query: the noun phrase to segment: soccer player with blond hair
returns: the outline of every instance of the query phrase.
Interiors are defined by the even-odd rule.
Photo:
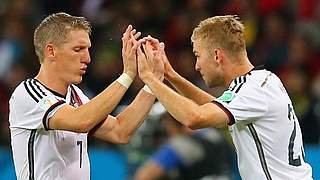
[[[174,118],[183,124],[193,129],[211,127],[228,129],[233,141],[236,150],[238,165],[241,177],[245,180],[312,180],[312,170],[310,165],[304,161],[304,152],[301,129],[291,101],[280,79],[273,73],[261,67],[254,67],[248,59],[246,50],[243,25],[237,16],[226,15],[213,17],[203,20],[194,30],[191,38],[193,45],[193,51],[196,57],[196,63],[195,68],[201,75],[208,87],[224,86],[226,89],[220,97],[216,98],[200,89],[182,77],[173,69],[163,51],[163,60],[165,64],[165,77],[177,91],[173,90],[157,79],[147,63],[148,58],[138,47],[138,71],[140,77]],[[157,40],[149,38],[156,44]]]
[[[140,126],[154,102],[155,98],[146,86],[141,90],[131,104],[115,117],[110,115],[121,99],[137,74],[136,48],[145,40],[137,40],[142,33],[135,31],[130,24],[122,37],[122,43],[123,74],[102,92],[91,100],[75,85],[80,83],[91,61],[89,50],[91,43],[89,36],[91,32],[90,24],[82,17],[78,17],[63,13],[56,13],[50,15],[43,20],[34,32],[34,46],[41,65],[37,76],[21,82],[14,91],[10,100],[10,112],[9,119],[11,134],[11,141],[16,175],[18,180],[34,179],[49,180],[71,179],[84,180],[90,179],[90,166],[87,149],[87,137],[89,133],[93,136],[106,141],[121,144],[127,143],[135,130]],[[163,63],[158,60],[155,64],[154,73],[163,80]]]

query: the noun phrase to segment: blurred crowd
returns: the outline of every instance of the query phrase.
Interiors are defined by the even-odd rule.
[[[34,52],[33,41],[33,31],[43,18],[54,12],[64,11],[72,15],[85,16],[92,24],[93,31],[91,38],[92,43],[91,54],[92,61],[83,82],[79,85],[92,97],[100,92],[122,73],[121,46],[121,36],[128,24],[132,24],[144,36],[151,35],[158,38],[166,44],[166,51],[174,68],[184,77],[215,95],[219,95],[220,89],[206,89],[199,74],[194,70],[195,60],[190,39],[194,27],[202,20],[210,16],[229,14],[238,14],[245,25],[248,55],[253,65],[264,65],[266,69],[270,70],[279,75],[293,101],[296,113],[300,121],[305,143],[320,144],[320,0],[173,0],[45,0],[0,0],[0,145],[8,146],[10,142],[8,124],[8,101],[13,89],[23,80],[28,77],[34,77],[39,68],[39,64]],[[143,85],[138,77],[121,102],[124,106],[128,104]],[[156,128],[151,132],[152,128],[145,128],[147,133],[154,139],[148,143],[155,146],[160,137]],[[134,138],[132,142],[137,142]]]

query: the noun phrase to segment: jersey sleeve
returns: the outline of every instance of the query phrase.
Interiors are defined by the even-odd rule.
[[[230,121],[229,121],[228,125],[232,125],[238,122],[249,123],[258,120],[266,114],[268,108],[265,99],[265,93],[260,87],[256,87],[248,83],[249,84],[244,84],[240,91],[234,92],[236,91],[229,90],[225,91],[220,97],[216,99],[213,103],[220,107],[223,111],[224,110],[229,117]]]
[[[13,93],[11,97],[9,102],[10,112],[9,117],[10,127],[20,128],[27,129],[42,129],[40,128],[48,129],[48,119],[53,116],[56,111],[65,104],[65,101],[57,99],[55,96],[48,91],[45,91],[38,86],[34,80],[30,79],[21,83],[16,89]]]

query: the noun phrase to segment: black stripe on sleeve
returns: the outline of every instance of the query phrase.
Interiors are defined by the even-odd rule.
[[[237,89],[236,89],[235,93],[238,93],[244,83],[242,83],[242,85],[241,83]]]
[[[35,79],[32,79],[33,84],[37,87],[37,89],[44,95],[42,96],[47,96],[45,92],[41,89],[38,83]]]
[[[240,76],[238,77],[233,81],[236,82],[238,81],[240,83],[235,83],[235,84],[232,88],[228,88],[231,90],[229,91],[235,91],[233,92],[238,93],[241,88],[246,81],[247,77],[246,79],[246,76]]]
[[[242,86],[246,81],[246,76],[241,77],[243,78],[243,81],[236,90],[235,93],[238,93]]]
[[[258,135],[252,123],[251,123],[249,124],[248,125],[249,129],[254,139],[257,149],[261,165],[266,176],[267,180],[272,180],[271,176],[268,170],[267,164],[265,158],[263,148],[258,136]]]
[[[33,80],[29,79],[28,78],[27,82],[33,91],[34,93],[35,91],[35,93],[39,98],[40,101],[43,97],[42,96],[42,95],[39,94],[39,93],[35,88],[31,81]]]
[[[219,102],[214,100],[214,101],[211,102],[216,105],[220,108],[226,113],[229,118],[228,126],[229,125],[230,126],[234,124],[235,124],[235,120],[234,117],[230,111]]]
[[[238,80],[240,84],[240,80],[238,76],[237,78],[233,80],[234,84],[232,88],[229,89],[232,91],[238,86]]]
[[[28,86],[27,87],[27,82],[26,81],[28,80],[25,80],[24,83],[25,88],[29,95],[37,102],[39,102],[39,101],[31,92]]]
[[[45,129],[45,130],[49,131],[47,130],[51,130],[49,127],[49,122],[47,121],[47,117],[50,112],[56,107],[66,102],[62,100],[61,100],[57,102],[51,106],[50,107],[46,112],[44,116],[43,117],[42,122]]]
[[[31,130],[31,131],[28,143],[28,157],[29,173],[29,180],[34,180],[34,143],[35,139],[36,129],[35,129]]]

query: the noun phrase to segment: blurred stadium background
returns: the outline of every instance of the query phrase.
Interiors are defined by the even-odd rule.
[[[33,42],[33,31],[38,23],[50,13],[62,11],[75,15],[85,16],[93,25],[91,56],[92,61],[85,79],[80,85],[89,96],[93,97],[118,77],[122,70],[121,49],[121,36],[128,24],[132,24],[145,36],[149,34],[165,42],[168,55],[172,64],[177,71],[192,82],[215,95],[221,94],[221,89],[206,89],[201,78],[194,69],[195,59],[192,53],[190,38],[193,28],[203,19],[210,16],[228,14],[239,14],[246,27],[247,48],[250,60],[255,65],[264,64],[267,69],[276,73],[283,81],[293,101],[296,113],[299,118],[304,138],[306,159],[312,165],[314,178],[320,180],[320,32],[320,0],[314,0],[0,0],[0,166],[0,179],[13,180],[15,177],[10,147],[10,138],[8,126],[8,100],[13,89],[22,80],[36,75],[39,65],[34,53]],[[161,108],[154,107],[149,117],[128,145],[115,145],[90,138],[91,179],[96,180],[105,179],[114,180],[130,179],[138,166],[167,138],[158,121]],[[118,112],[129,103],[143,85],[138,79],[130,88],[121,102],[119,107],[114,113]],[[234,169],[234,179],[240,179]]]

